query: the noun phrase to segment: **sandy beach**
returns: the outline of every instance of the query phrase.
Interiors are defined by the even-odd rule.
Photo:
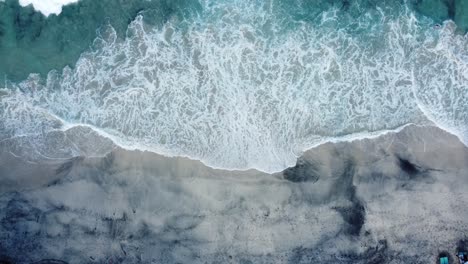
[[[0,162],[0,220],[0,249],[2,260],[12,263],[29,263],[46,259],[58,261],[41,263],[263,263],[427,263],[436,262],[438,254],[445,251],[453,255],[457,247],[464,244],[468,228],[468,183],[468,149],[455,137],[435,127],[410,126],[397,133],[390,133],[376,138],[322,145],[306,152],[298,159],[296,166],[274,174],[268,174],[256,171],[226,171],[209,168],[200,162],[184,158],[170,158],[147,152],[124,150],[116,147],[103,157],[77,157],[66,160],[38,160],[27,162],[3,145]]]

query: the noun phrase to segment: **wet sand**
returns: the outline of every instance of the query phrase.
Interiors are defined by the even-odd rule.
[[[468,238],[468,149],[454,136],[434,127],[410,126],[397,133],[390,133],[377,138],[325,144],[304,153],[294,166],[274,175],[255,171],[226,171],[209,168],[200,162],[184,158],[170,158],[147,152],[123,150],[110,145],[105,145],[111,152],[104,157],[89,157],[90,150],[83,150],[83,156],[64,159],[37,159],[27,162],[20,152],[11,152],[12,147],[0,144],[0,259],[14,263],[29,263],[46,259],[71,263],[429,263],[436,263],[439,252],[446,251],[454,256],[455,249]]]

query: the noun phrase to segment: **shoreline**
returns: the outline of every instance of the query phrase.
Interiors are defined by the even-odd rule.
[[[275,174],[295,165],[295,163],[285,167],[283,169],[276,171],[264,171],[255,167],[239,168],[229,168],[211,165],[202,159],[188,155],[176,154],[171,154],[166,151],[144,146],[129,146],[128,143],[123,143],[121,139],[103,130],[92,125],[84,124],[69,124],[55,116],[53,116],[65,124],[62,129],[55,130],[64,133],[70,130],[84,128],[90,129],[95,133],[101,137],[109,140],[114,144],[116,148],[121,148],[128,151],[137,151],[153,153],[168,158],[185,158],[194,161],[200,162],[206,166],[218,170],[231,171],[235,172],[256,171],[269,174]],[[396,128],[392,129],[370,132],[367,131],[354,133],[338,137],[326,137],[319,142],[306,147],[300,152],[300,155],[296,155],[296,161],[305,153],[326,144],[330,143],[334,144],[339,143],[350,143],[357,141],[375,139],[390,134],[395,134],[400,132],[409,127],[413,127],[430,128],[434,127],[458,138],[461,143],[464,144],[462,140],[455,134],[446,129],[435,124],[431,120],[430,123],[426,125],[420,125],[412,123],[406,124]],[[25,138],[31,135],[23,135]],[[103,156],[95,156],[99,158]]]
[[[90,157],[72,158],[66,162],[46,162],[42,164],[28,164],[19,158],[10,160],[0,156],[0,186],[4,187],[0,196],[0,250],[15,263],[28,263],[52,258],[71,263],[82,263],[92,257],[97,263],[120,258],[125,263],[212,263],[221,262],[248,263],[307,263],[321,261],[337,263],[366,263],[370,260],[380,259],[379,263],[415,263],[419,260],[436,258],[440,250],[451,252],[459,242],[465,239],[468,226],[467,184],[468,150],[456,137],[436,127],[409,126],[398,133],[389,133],[374,139],[324,144],[303,153],[295,166],[278,173],[268,174],[256,171],[229,171],[210,168],[200,162],[180,157],[170,158],[154,153],[117,148],[104,157]]]

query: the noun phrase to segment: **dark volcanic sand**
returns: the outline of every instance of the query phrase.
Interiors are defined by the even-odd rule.
[[[61,160],[46,158],[26,162],[20,152],[24,145],[14,146],[15,142],[1,143],[0,152],[0,262],[27,263],[48,259],[40,263],[175,263],[436,263],[438,254],[446,251],[454,259],[455,250],[465,243],[468,236],[468,149],[455,137],[437,128],[410,126],[398,133],[391,133],[378,138],[323,145],[306,152],[299,158],[296,166],[272,175],[254,171],[243,172],[216,170],[185,158],[167,158],[153,153],[115,149],[105,157],[83,157]]]

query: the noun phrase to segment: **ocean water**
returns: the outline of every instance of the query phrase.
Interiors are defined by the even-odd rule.
[[[158,1],[136,0],[129,1],[117,0],[104,0],[100,1],[86,0],[64,6],[59,16],[50,12],[60,8],[60,2],[70,1],[46,0],[35,1],[21,0],[25,3],[31,2],[46,14],[50,14],[47,18],[41,13],[34,10],[33,6],[22,7],[17,0],[5,0],[0,6],[0,57],[2,61],[0,65],[0,80],[3,84],[5,80],[17,82],[25,79],[32,73],[38,73],[45,77],[51,69],[55,69],[60,71],[68,65],[73,67],[82,53],[89,50],[92,43],[97,36],[96,32],[102,25],[111,24],[121,39],[125,38],[125,33],[130,22],[141,12],[147,13],[146,22],[152,25],[163,24],[169,17],[177,15],[189,15],[187,10],[191,7],[186,0],[172,1]],[[198,8],[194,1],[193,8]]]
[[[4,77],[0,97],[0,141],[20,136],[42,150],[29,155],[52,156],[58,150],[44,148],[46,134],[76,126],[89,126],[124,148],[147,150],[170,156],[185,156],[200,160],[209,166],[228,169],[256,169],[274,173],[295,164],[297,156],[307,149],[325,142],[373,136],[411,124],[434,124],[458,136],[461,141],[468,145],[468,39],[466,33],[466,6],[463,1],[337,1],[274,0],[132,1],[83,1],[64,7],[62,14],[45,17],[30,7],[22,7],[12,0],[0,4],[1,24],[0,71]]]

